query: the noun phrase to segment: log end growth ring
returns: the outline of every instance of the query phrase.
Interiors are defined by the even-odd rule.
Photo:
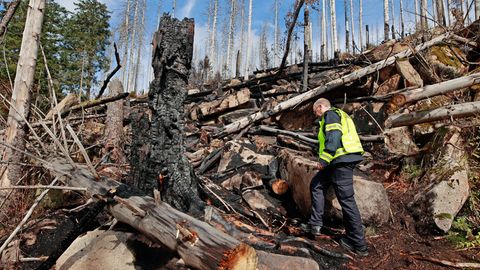
[[[224,254],[224,259],[220,263],[218,269],[225,270],[256,270],[257,266],[258,258],[255,249],[245,244],[241,243],[235,248],[229,251]]]

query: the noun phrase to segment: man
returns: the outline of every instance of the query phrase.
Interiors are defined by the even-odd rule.
[[[330,103],[327,99],[321,98],[314,103],[313,110],[316,116],[321,117],[320,126],[318,133],[319,149],[319,162],[317,166],[319,171],[312,179],[310,186],[312,201],[312,212],[309,220],[307,224],[301,224],[301,229],[314,235],[320,235],[323,224],[323,220],[325,197],[329,186],[333,185],[338,200],[342,208],[344,225],[346,230],[346,236],[340,239],[340,243],[344,248],[363,256],[368,256],[368,250],[364,234],[364,229],[359,211],[354,197],[353,180],[353,170],[357,163],[362,160],[363,149],[361,144],[354,124],[352,120],[346,113],[341,110],[336,108],[332,108]]]

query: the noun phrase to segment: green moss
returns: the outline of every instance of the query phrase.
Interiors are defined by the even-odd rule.
[[[469,221],[466,217],[457,217],[452,224],[452,228],[449,233],[447,239],[454,243],[457,248],[471,248],[480,247],[480,233],[473,223]],[[478,231],[475,234],[474,231]]]
[[[463,66],[460,60],[453,54],[451,48],[446,45],[442,45],[438,46],[435,46],[431,48],[431,53],[437,57],[438,61],[446,65],[456,67],[458,68]]]
[[[451,214],[447,213],[442,213],[435,215],[435,218],[437,218],[441,220],[449,219],[453,219],[453,216]]]

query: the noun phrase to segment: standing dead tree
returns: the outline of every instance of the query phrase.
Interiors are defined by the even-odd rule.
[[[15,81],[11,99],[11,104],[8,117],[5,142],[23,151],[25,149],[26,123],[30,110],[30,101],[31,99],[30,90],[33,84],[40,37],[45,9],[45,0],[30,0],[28,7],[27,16],[24,29],[17,67]],[[2,158],[2,161],[13,162],[3,169],[2,168],[0,186],[7,187],[11,185],[11,179],[21,179],[22,168],[20,164],[24,155],[19,151],[12,151],[9,147],[5,152]]]
[[[180,21],[165,14],[161,19],[159,30],[155,34],[153,42],[154,52],[153,66],[155,77],[151,85],[149,96],[149,106],[152,112],[150,128],[145,142],[134,142],[133,152],[142,152],[146,157],[142,163],[142,159],[132,160],[132,176],[137,186],[148,193],[152,193],[153,189],[158,188],[162,195],[162,199],[179,210],[188,211],[200,208],[200,200],[197,189],[197,180],[188,161],[184,155],[185,151],[184,142],[184,109],[183,104],[186,97],[185,91],[191,66],[193,51],[194,23],[192,19],[185,19]],[[149,149],[149,153],[144,153],[145,149]],[[146,147],[142,148],[141,143]]]
[[[0,35],[2,38],[5,32],[6,32],[7,28],[8,25],[19,5],[21,1],[22,0],[17,0],[10,3],[5,13],[0,22]]]
[[[289,53],[291,40],[293,32],[294,29],[301,9],[305,2],[305,0],[298,0],[296,3],[295,10],[293,14],[293,17],[288,29],[287,36],[286,45],[283,57],[279,69],[279,74],[282,72],[286,65],[286,61]]]

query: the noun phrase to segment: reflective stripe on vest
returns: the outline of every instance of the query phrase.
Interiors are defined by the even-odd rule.
[[[319,158],[325,160],[328,164],[334,159],[340,156],[345,155],[351,153],[359,153],[363,155],[364,151],[362,146],[354,124],[352,119],[342,110],[335,108],[330,109],[334,111],[339,115],[341,119],[341,123],[337,123],[329,124],[325,125],[325,121],[324,116],[320,123],[320,127],[318,135],[319,147]],[[325,141],[324,126],[325,128],[325,132],[329,131],[338,130],[342,131],[342,136],[341,141],[343,146],[337,149],[334,156],[324,151],[325,145]]]

